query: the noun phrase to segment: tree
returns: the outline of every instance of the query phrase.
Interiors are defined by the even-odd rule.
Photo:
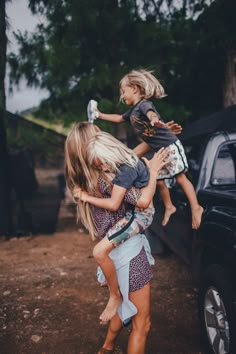
[[[7,146],[5,124],[5,85],[4,85],[6,65],[6,45],[7,41],[6,36],[6,21],[5,2],[4,0],[0,0],[0,235],[6,235],[11,233],[10,201],[9,193],[10,193],[8,170],[8,161]]]
[[[12,53],[9,58],[12,69],[11,78],[16,84],[24,74],[29,84],[49,89],[50,98],[42,103],[40,115],[52,119],[71,120],[86,119],[85,107],[90,97],[99,99],[102,109],[113,111],[118,111],[125,108],[119,106],[119,90],[118,83],[123,74],[134,67],[147,67],[153,69],[165,85],[169,78],[170,62],[175,63],[174,47],[171,43],[173,38],[169,21],[160,8],[159,17],[156,12],[154,21],[153,16],[143,13],[142,7],[138,6],[139,1],[131,0],[104,0],[98,1],[76,0],[61,1],[57,0],[49,1],[30,1],[32,13],[40,12],[46,19],[45,23],[41,23],[33,35],[17,33],[16,36],[20,45],[20,51],[18,55]],[[179,114],[178,103],[171,112],[173,118],[183,115],[183,108]]]
[[[66,121],[73,121],[86,118],[86,104],[90,98],[99,99],[101,109],[108,111],[123,111],[124,107],[119,106],[119,92],[118,85],[120,78],[132,68],[143,67],[153,69],[166,89],[168,96],[165,100],[158,101],[158,106],[163,116],[184,123],[186,119],[195,118],[222,108],[223,104],[235,103],[233,96],[235,85],[235,77],[230,81],[235,52],[235,22],[233,16],[236,4],[234,0],[184,0],[180,1],[170,0],[97,0],[64,1],[30,0],[29,5],[33,13],[41,13],[47,20],[39,24],[36,32],[31,35],[24,33],[15,34],[21,47],[19,54],[10,54],[9,61],[12,69],[11,74],[12,82],[18,83],[21,77],[25,76],[30,86],[38,86],[49,89],[50,97],[42,103],[38,114],[45,118]]]

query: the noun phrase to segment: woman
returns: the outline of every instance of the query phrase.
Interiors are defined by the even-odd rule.
[[[136,353],[141,354],[145,352],[146,339],[150,326],[150,281],[152,276],[148,256],[150,252],[149,246],[145,236],[140,234],[131,238],[112,251],[110,255],[115,265],[119,284],[122,293],[123,301],[119,308],[117,313],[111,318],[105,342],[103,346],[98,353],[112,353],[116,337],[122,327],[122,323],[132,317],[132,330],[129,339],[127,352],[131,354]],[[78,186],[90,194],[102,197],[106,192],[110,186],[104,189],[104,183],[108,178],[101,179],[101,174],[106,173],[106,178],[109,174],[98,170],[88,164],[87,159],[87,145],[90,139],[95,136],[99,129],[95,125],[86,122],[77,124],[68,135],[65,146],[65,169],[68,184],[73,194],[74,188]],[[117,211],[110,211],[93,206],[79,201],[78,205],[78,209],[82,222],[90,232],[92,236],[104,236],[109,229],[124,216],[127,210],[127,205],[123,204]],[[162,166],[165,153],[161,156],[155,156],[150,162],[150,177],[148,185],[141,190],[133,188],[127,192],[124,200],[135,205],[142,206],[142,198],[151,200],[155,190],[157,173]]]

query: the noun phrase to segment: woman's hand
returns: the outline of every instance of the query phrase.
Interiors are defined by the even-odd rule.
[[[144,157],[142,158],[146,164],[149,169],[151,173],[156,173],[156,174],[165,166],[171,162],[172,161],[167,160],[168,154],[169,156],[169,151],[168,147],[166,148],[162,148],[156,153],[154,155],[152,159],[148,160]]]
[[[176,124],[173,120],[171,121],[170,121],[166,123],[166,127],[174,134],[177,135],[181,133],[182,131],[182,126],[177,123]]]

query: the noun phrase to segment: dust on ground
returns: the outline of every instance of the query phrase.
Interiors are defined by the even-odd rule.
[[[92,256],[92,249],[94,245],[88,234],[76,226],[73,212],[62,202],[57,227],[57,232],[51,235],[42,235],[14,238],[7,241],[0,239],[0,354],[93,354],[97,352],[103,343],[107,327],[99,324],[98,318],[105,306],[108,298],[108,290],[99,286],[96,280],[96,264]],[[146,354],[197,354],[202,352],[197,311],[197,293],[193,285],[190,270],[173,254],[159,256],[155,256],[156,263],[153,268],[154,276],[152,283],[151,314],[152,326],[147,345]],[[116,353],[126,353],[126,349],[130,328],[124,328],[117,340]]]
[[[99,325],[98,318],[106,303],[107,295],[107,289],[101,288],[96,281],[96,265],[91,253],[93,244],[88,234],[78,232],[76,229],[65,232],[59,232],[51,236],[41,236],[15,239],[0,242],[0,293],[1,297],[0,316],[0,354],[75,354],[95,354],[102,344],[106,331],[106,326]],[[154,278],[152,282],[152,299],[151,303],[152,327],[147,346],[147,353],[154,354],[187,353],[199,353],[201,349],[196,301],[196,294],[192,286],[191,276],[185,266],[173,254],[165,257],[156,257],[156,264],[154,268]],[[117,341],[118,348],[124,353],[130,329],[124,328]]]

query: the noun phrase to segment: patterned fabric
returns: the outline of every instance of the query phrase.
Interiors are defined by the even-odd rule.
[[[179,173],[186,172],[188,169],[188,165],[186,156],[184,150],[183,146],[180,141],[181,140],[177,140],[177,141],[169,146],[169,155],[166,160],[170,160],[170,163],[168,164],[159,171],[157,178],[157,180],[168,179],[172,178],[179,174]]]
[[[152,279],[153,275],[150,264],[149,264],[146,253],[144,248],[143,247],[139,254],[130,261],[129,274],[129,290],[130,292],[138,290],[144,287],[144,285],[148,283]]]
[[[121,219],[126,215],[126,211],[132,213],[136,204],[139,199],[141,195],[141,190],[133,188],[126,192],[124,199],[124,201],[121,205],[117,211],[112,211],[97,207],[93,207],[93,214],[95,225],[97,232],[99,238],[103,238],[111,227],[112,227]],[[100,193],[102,194],[104,198],[109,198],[111,194],[112,189],[112,185],[100,177],[98,180],[98,185]]]
[[[134,213],[127,212],[124,218],[120,220],[109,230],[107,234],[108,240],[112,242],[114,247],[116,247],[125,241],[133,236],[138,235],[136,234],[141,233],[150,226],[153,220],[155,209],[151,208],[144,209],[136,208]]]

